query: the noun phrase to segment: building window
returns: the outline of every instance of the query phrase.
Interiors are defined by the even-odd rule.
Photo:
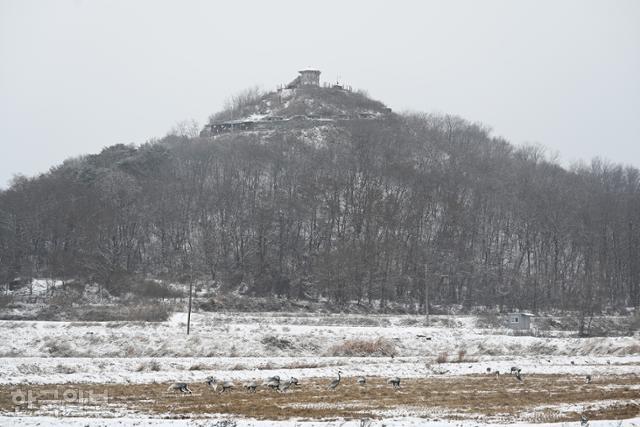
[[[512,319],[512,323],[519,323],[519,318],[517,317],[513,317]]]

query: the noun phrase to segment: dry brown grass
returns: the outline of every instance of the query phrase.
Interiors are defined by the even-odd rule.
[[[233,371],[240,371],[249,369],[246,365],[239,363],[236,364],[230,368],[229,369]]]
[[[477,362],[477,359],[471,358],[466,356],[466,350],[462,349],[461,348],[458,352],[457,359],[451,362],[458,363],[470,363]]]
[[[311,369],[320,367],[320,363],[310,362],[297,362],[297,361],[285,365],[284,368],[287,369]],[[328,366],[325,363],[324,366]]]
[[[477,362],[477,359],[466,357],[466,350],[462,349],[457,352],[457,358],[449,360],[449,355],[447,352],[443,352],[438,355],[435,360],[435,363],[441,364],[444,363],[470,363]]]
[[[156,372],[161,370],[161,366],[157,361],[153,360],[148,362],[144,362],[138,365],[135,369],[136,372],[152,371]]]
[[[487,420],[502,422],[527,421],[545,421],[549,422],[576,421],[580,414],[562,412],[555,409],[534,409],[550,405],[571,404],[582,404],[589,419],[625,419],[640,415],[640,407],[633,401],[640,397],[637,387],[640,383],[640,377],[634,375],[599,377],[597,382],[585,384],[582,376],[550,375],[528,375],[522,384],[511,377],[497,378],[493,376],[475,375],[471,376],[403,380],[401,389],[396,391],[387,384],[385,378],[370,378],[365,387],[358,386],[352,378],[344,378],[343,382],[334,392],[326,389],[330,379],[308,379],[303,381],[301,387],[282,393],[259,388],[257,393],[251,394],[238,390],[222,394],[212,392],[203,384],[191,384],[194,395],[183,395],[167,392],[167,384],[91,385],[93,384],[28,386],[36,394],[58,388],[60,394],[67,389],[106,391],[110,397],[109,404],[144,414],[201,417],[210,414],[222,414],[278,420],[294,417],[305,419],[322,419],[340,417],[349,419],[376,418],[386,411],[397,409],[409,415],[433,418],[471,419],[481,415]],[[14,406],[11,400],[11,391],[18,389],[26,390],[26,386],[11,386],[0,391],[0,412],[14,412]],[[32,409],[22,408],[20,412],[28,414],[32,411],[54,411],[49,401]],[[608,408],[598,408],[597,402],[603,400],[618,401]],[[530,413],[525,419],[521,414]]]
[[[187,369],[190,371],[195,371],[206,370],[213,369],[209,366],[201,363],[197,363],[197,364],[192,365]]]
[[[368,356],[384,356],[388,357],[395,356],[397,353],[393,341],[380,337],[374,340],[354,339],[346,340],[339,344],[332,346],[328,351],[328,355],[336,357],[345,356],[349,357]]]
[[[435,360],[435,362],[440,364],[443,363],[447,363],[448,359],[448,354],[447,352],[443,352],[439,354]]]

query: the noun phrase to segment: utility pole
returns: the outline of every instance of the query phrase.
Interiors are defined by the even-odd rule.
[[[189,335],[190,331],[190,323],[192,304],[192,300],[193,278],[193,266],[191,262],[190,267],[190,273],[189,294],[188,309],[187,330],[187,335]]]
[[[425,314],[426,326],[429,326],[429,301],[428,268],[427,263],[425,260],[424,269],[424,288],[425,302],[424,300],[425,308]]]

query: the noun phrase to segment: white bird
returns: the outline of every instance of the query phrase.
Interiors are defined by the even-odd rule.
[[[357,379],[357,383],[362,386],[366,384],[366,378],[363,376],[359,376]]]

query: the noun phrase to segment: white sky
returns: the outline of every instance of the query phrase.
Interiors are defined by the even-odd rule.
[[[114,143],[141,143],[152,137],[162,136],[178,121],[194,118],[201,124],[233,94],[254,84],[269,89],[293,79],[301,67],[314,66],[322,70],[321,80],[334,80],[338,74],[348,84],[365,90],[394,109],[453,113],[485,124],[515,144],[533,143],[545,146],[565,164],[597,157],[640,167],[640,1],[521,1],[503,0],[481,1],[274,1],[102,1],[60,0],[56,1],[0,0],[0,188],[16,173],[35,175],[71,156],[95,152]]]

